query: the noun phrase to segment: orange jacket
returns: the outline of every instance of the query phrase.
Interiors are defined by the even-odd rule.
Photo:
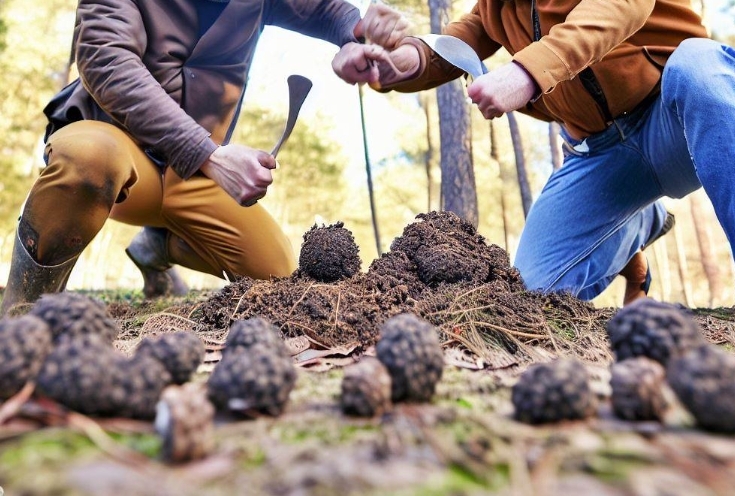
[[[543,96],[520,111],[548,121],[559,121],[577,139],[606,129],[608,121],[600,107],[584,87],[577,74],[590,66],[603,92],[611,115],[616,117],[633,109],[657,87],[663,66],[669,56],[682,40],[692,37],[708,37],[699,16],[691,10],[689,0],[537,0],[542,38],[534,43],[530,0],[480,0],[470,12],[446,27],[445,33],[458,37],[473,47],[481,59],[487,58],[503,47],[512,55],[514,61],[523,66],[538,84]],[[463,72],[454,68],[438,57],[422,43],[424,68],[417,78],[394,86],[397,91],[414,91],[431,88],[460,76]]]

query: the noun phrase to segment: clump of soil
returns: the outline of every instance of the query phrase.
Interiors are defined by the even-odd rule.
[[[233,321],[261,317],[273,323],[285,337],[306,336],[325,347],[356,345],[359,351],[374,345],[380,337],[380,328],[385,321],[398,314],[412,313],[438,326],[442,343],[455,342],[478,354],[486,353],[489,347],[505,353],[504,363],[528,359],[523,343],[550,345],[556,351],[569,351],[582,356],[594,354],[593,360],[610,358],[603,323],[609,319],[590,304],[567,295],[544,295],[527,291],[518,270],[511,266],[507,252],[496,245],[488,244],[472,225],[450,212],[432,212],[418,215],[393,242],[389,251],[371,263],[366,272],[332,282],[320,282],[298,271],[289,277],[264,281],[243,278],[225,287],[202,304],[196,317],[202,326],[226,331]],[[340,223],[338,228],[320,229],[320,235],[334,235],[344,239],[346,230]],[[570,328],[551,328],[559,323],[570,322]],[[590,332],[579,332],[580,327],[593,326]],[[558,339],[560,332],[568,339]]]
[[[359,272],[361,264],[358,247],[351,232],[344,228],[344,222],[338,222],[334,225],[319,227],[315,225],[303,235],[304,242],[301,248],[299,260],[299,271],[309,277],[321,282],[333,282],[351,277]]]

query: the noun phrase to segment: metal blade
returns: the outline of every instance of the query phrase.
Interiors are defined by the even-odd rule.
[[[476,78],[488,72],[487,69],[473,49],[466,43],[458,38],[448,35],[426,34],[428,35],[417,36],[442,58],[456,67],[461,69],[474,78]]]
[[[270,154],[275,158],[284,142],[288,139],[293,129],[300,110],[304,102],[312,87],[312,81],[305,77],[300,75],[290,75],[287,80],[289,88],[289,111],[286,124],[283,133]]]

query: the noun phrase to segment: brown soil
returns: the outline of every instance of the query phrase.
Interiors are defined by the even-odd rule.
[[[678,411],[659,422],[628,422],[613,417],[610,405],[610,352],[605,327],[617,308],[596,308],[569,295],[544,295],[526,290],[517,269],[510,267],[508,253],[479,236],[473,227],[452,214],[434,212],[420,215],[365,272],[354,271],[356,248],[350,234],[341,224],[309,230],[315,253],[331,245],[341,256],[317,273],[300,267],[291,277],[262,281],[244,278],[200,299],[174,299],[168,305],[114,301],[107,308],[123,330],[116,344],[121,350],[132,350],[143,337],[181,329],[195,330],[207,345],[208,355],[195,380],[205,381],[217,361],[231,321],[260,316],[278,326],[292,351],[300,374],[285,412],[278,417],[243,421],[218,418],[215,454],[204,460],[179,467],[166,466],[154,455],[144,460],[101,438],[95,426],[80,429],[100,450],[76,459],[61,449],[58,461],[38,466],[38,445],[6,430],[0,441],[0,485],[28,494],[236,494],[249,487],[252,494],[378,495],[449,494],[604,494],[735,494],[735,439],[694,429],[685,412]],[[445,355],[445,370],[432,403],[399,405],[378,419],[357,419],[342,414],[338,404],[344,366],[373,353],[382,322],[402,312],[413,312],[438,327]],[[510,388],[528,365],[564,356],[578,357],[589,370],[600,407],[591,419],[533,427],[511,420]],[[735,348],[734,309],[690,309],[708,341],[729,351]],[[132,425],[98,421],[109,431],[130,433]],[[151,435],[150,423],[143,423],[131,431]],[[300,264],[317,262],[307,254]],[[24,449],[35,454],[24,463]],[[12,427],[29,432],[17,421]]]

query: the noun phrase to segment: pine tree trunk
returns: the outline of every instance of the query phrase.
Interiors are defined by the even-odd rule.
[[[476,187],[471,150],[471,136],[470,117],[462,82],[456,80],[436,88],[439,117],[441,184],[442,209],[455,213],[476,227],[479,221]],[[447,20],[451,18],[451,0],[429,0],[431,32],[440,33]]]

